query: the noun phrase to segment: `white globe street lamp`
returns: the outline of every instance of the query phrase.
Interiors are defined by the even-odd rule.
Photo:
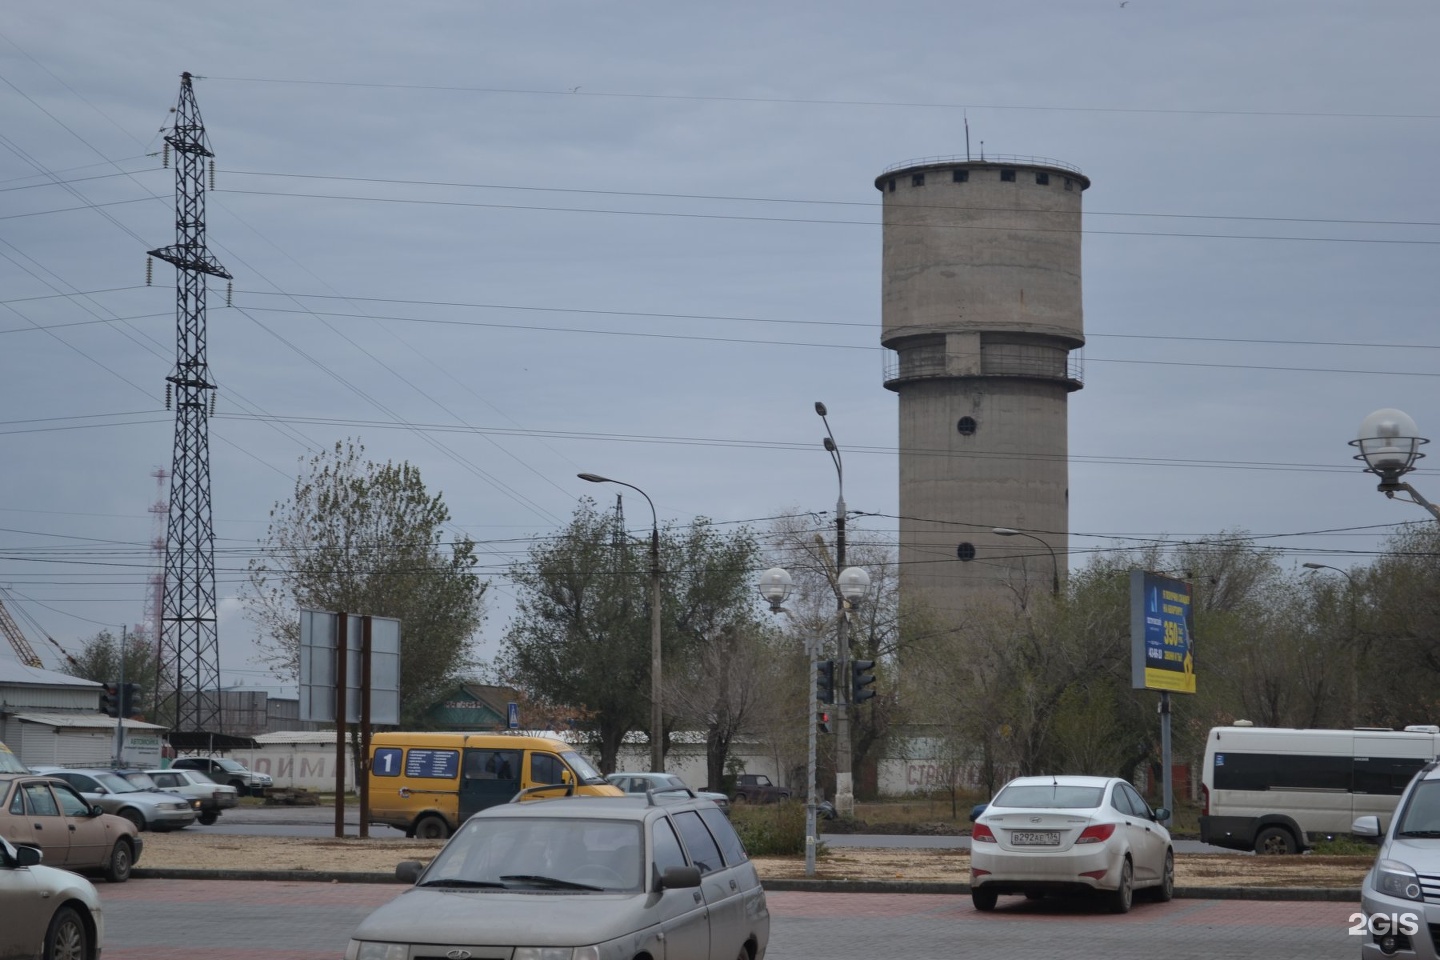
[[[1376,475],[1380,480],[1377,489],[1393,500],[1400,491],[1409,494],[1409,500],[1427,509],[1436,519],[1440,521],[1440,508],[1431,503],[1401,477],[1415,469],[1415,462],[1425,455],[1418,449],[1429,440],[1420,435],[1415,421],[1407,414],[1397,409],[1385,408],[1371,413],[1362,423],[1356,439],[1349,443],[1360,451],[1353,458],[1365,463],[1365,471]]]

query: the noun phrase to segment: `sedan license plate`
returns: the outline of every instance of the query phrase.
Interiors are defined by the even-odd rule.
[[[1012,845],[1019,846],[1025,845],[1042,846],[1052,846],[1059,845],[1060,839],[1058,831],[1012,831],[1010,839]]]

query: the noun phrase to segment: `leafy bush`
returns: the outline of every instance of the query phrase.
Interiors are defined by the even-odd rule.
[[[803,854],[805,850],[805,805],[795,799],[772,804],[734,804],[731,809],[731,821],[744,843],[746,851],[753,856],[770,856]]]
[[[1317,855],[1350,856],[1359,856],[1376,857],[1378,847],[1376,843],[1347,836],[1337,836],[1329,839],[1317,841],[1312,845],[1312,852]]]

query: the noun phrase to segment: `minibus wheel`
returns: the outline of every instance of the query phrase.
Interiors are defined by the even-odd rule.
[[[415,824],[413,833],[416,838],[430,840],[440,840],[448,838],[450,831],[447,822],[441,817],[434,815],[427,815],[420,818]]]

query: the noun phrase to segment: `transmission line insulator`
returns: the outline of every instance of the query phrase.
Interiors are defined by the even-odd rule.
[[[170,412],[172,399],[172,385],[167,382],[165,393],[165,410]]]
[[[216,404],[218,392],[218,388],[216,388],[211,391],[209,399],[209,415],[214,416],[216,408]]]
[[[167,140],[162,147],[162,168],[167,170],[169,166],[170,150],[170,146]]]
[[[211,191],[215,189],[215,182],[216,168],[214,159],[210,159],[208,167],[208,187]]]
[[[145,282],[148,287],[153,284],[153,258],[147,257],[145,269]]]
[[[233,281],[227,281],[226,294],[226,306],[229,307],[233,306]]]

